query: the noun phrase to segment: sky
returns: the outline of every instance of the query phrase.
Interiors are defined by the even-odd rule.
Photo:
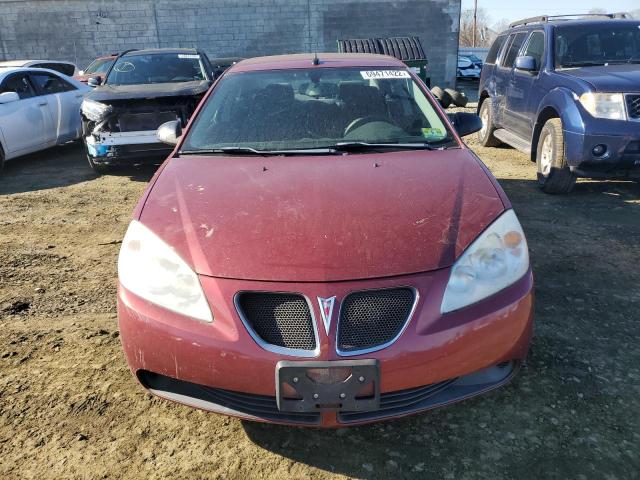
[[[535,0],[531,1],[515,0],[478,0],[478,8],[483,7],[490,17],[490,24],[505,19],[512,21],[534,16],[546,15],[586,13],[593,8],[602,8],[611,13],[618,12],[625,12],[640,9],[640,0]],[[462,0],[462,9],[473,8],[474,0]]]

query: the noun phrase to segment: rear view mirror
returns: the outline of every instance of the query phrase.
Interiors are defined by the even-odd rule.
[[[0,94],[0,104],[12,103],[13,102],[20,100],[20,99],[19,95],[15,92],[5,92]]]
[[[182,128],[180,120],[174,120],[163,123],[157,130],[156,136],[159,141],[166,144],[174,146],[178,143],[178,139],[182,134]]]
[[[459,112],[448,116],[459,136],[463,137],[481,130],[482,126],[482,121],[479,116],[473,113],[463,112]]]
[[[535,58],[531,56],[518,56],[515,61],[515,69],[520,70],[534,72],[532,71],[537,71],[537,67]]]
[[[101,77],[90,77],[87,82],[89,86],[96,87],[102,84],[102,80]]]

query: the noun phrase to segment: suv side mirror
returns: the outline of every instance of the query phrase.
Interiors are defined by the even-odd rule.
[[[459,136],[463,137],[475,133],[482,129],[482,121],[477,114],[465,112],[460,112],[453,114],[449,114],[449,118]]]
[[[99,77],[90,77],[87,82],[89,86],[94,87],[96,87],[102,84],[102,80],[101,77],[97,76]]]
[[[535,58],[531,56],[518,56],[515,61],[515,69],[520,70],[532,72],[537,71],[537,67]]]
[[[0,94],[0,104],[3,104],[15,102],[21,99],[20,98],[18,94],[19,93],[13,92],[5,92]]]
[[[180,120],[174,120],[163,123],[157,130],[156,135],[157,139],[161,142],[170,145],[175,146],[178,142],[179,137],[182,135],[182,128]]]

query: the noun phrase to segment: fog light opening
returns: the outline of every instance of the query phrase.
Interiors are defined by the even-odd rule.
[[[597,144],[599,145],[595,145],[592,149],[592,153],[594,157],[602,157],[606,155],[608,149],[606,145],[602,144]]]

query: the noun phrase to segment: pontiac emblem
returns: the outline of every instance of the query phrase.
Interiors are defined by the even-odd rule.
[[[325,330],[328,336],[329,332],[332,316],[333,308],[336,297],[334,295],[333,297],[327,298],[318,297],[318,300]]]

